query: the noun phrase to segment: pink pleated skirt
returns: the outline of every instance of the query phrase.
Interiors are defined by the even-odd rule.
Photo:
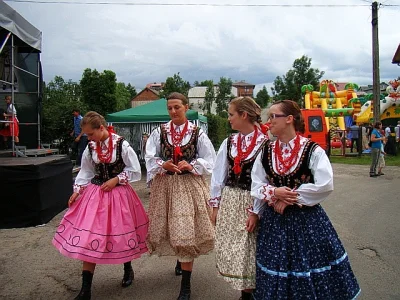
[[[61,221],[57,229],[52,242],[55,247],[65,256],[87,262],[99,264],[119,264],[127,262],[139,257],[143,254],[147,252],[146,239],[148,228],[148,218],[141,202],[137,195],[130,185],[123,185],[117,186],[109,192],[102,191],[98,185],[93,184],[89,184],[82,194],[68,210]]]

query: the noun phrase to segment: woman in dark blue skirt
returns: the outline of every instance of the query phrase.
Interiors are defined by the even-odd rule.
[[[304,122],[298,105],[289,99],[273,103],[269,111],[270,132],[277,137],[277,141],[268,143],[257,158],[252,171],[252,196],[258,199],[260,206],[264,204],[261,216],[257,245],[256,264],[256,290],[253,295],[256,300],[277,299],[355,299],[361,291],[351,268],[347,254],[327,215],[319,203],[326,199],[333,190],[333,171],[325,151],[315,143],[299,135],[304,129]]]

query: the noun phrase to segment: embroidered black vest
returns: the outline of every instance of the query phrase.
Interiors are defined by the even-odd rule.
[[[287,175],[281,175],[273,170],[272,149],[274,143],[271,143],[265,147],[262,156],[262,164],[266,172],[266,178],[271,185],[278,187],[286,186],[292,189],[298,188],[301,184],[310,183],[314,183],[314,178],[309,167],[309,162],[311,157],[311,153],[314,151],[317,146],[316,142],[307,141],[297,165],[293,172]]]
[[[125,138],[120,137],[116,143],[116,158],[115,162],[111,163],[101,163],[95,164],[95,177],[90,182],[97,185],[101,185],[106,181],[115,177],[123,171],[125,167],[125,163],[123,162],[122,155],[122,144]],[[92,156],[93,154],[93,148],[92,143],[89,143],[89,151]]]
[[[196,158],[197,152],[197,147],[198,139],[200,128],[196,126],[192,129],[192,134],[188,143],[180,147],[181,149],[182,156],[180,160],[184,160],[189,163]],[[169,160],[173,160],[173,156],[174,148],[169,142],[167,136],[167,132],[164,126],[161,126],[160,138],[161,148],[161,159],[165,161]],[[178,173],[178,175],[186,174],[191,172],[187,171],[183,171],[182,173]],[[168,171],[167,174],[171,175],[175,173]],[[174,162],[175,165],[179,162]]]
[[[236,175],[233,170],[234,164],[234,158],[231,153],[231,146],[234,136],[235,135],[231,135],[227,143],[227,148],[229,167],[228,175],[226,183],[226,186],[237,187],[241,189],[251,191],[251,171],[255,160],[259,153],[264,147],[267,141],[268,140],[264,140],[257,150],[255,154],[250,158],[242,161],[241,166],[242,170],[240,174]]]

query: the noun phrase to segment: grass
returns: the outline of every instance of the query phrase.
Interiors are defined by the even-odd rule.
[[[360,156],[355,156],[347,157],[331,155],[330,158],[331,163],[353,164],[354,165],[370,165],[371,163],[371,158],[369,154],[363,154]],[[386,166],[400,166],[400,154],[399,152],[397,156],[385,155],[385,160]]]

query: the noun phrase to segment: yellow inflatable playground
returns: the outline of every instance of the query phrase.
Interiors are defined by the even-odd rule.
[[[336,84],[331,80],[323,80],[320,84],[319,92],[313,90],[312,84],[302,86],[302,92],[305,93],[305,109],[318,108],[323,109],[325,116],[328,131],[332,127],[344,130],[351,124],[346,125],[345,116],[351,116],[350,121],[354,121],[359,125],[365,123],[370,123],[373,118],[373,110],[372,95],[369,95],[365,98],[357,98],[356,90],[359,88],[357,84],[349,83],[345,85],[345,90],[337,91]],[[380,106],[381,121],[387,118],[400,118],[400,80],[394,80],[389,82],[387,90],[388,96],[381,95]]]

